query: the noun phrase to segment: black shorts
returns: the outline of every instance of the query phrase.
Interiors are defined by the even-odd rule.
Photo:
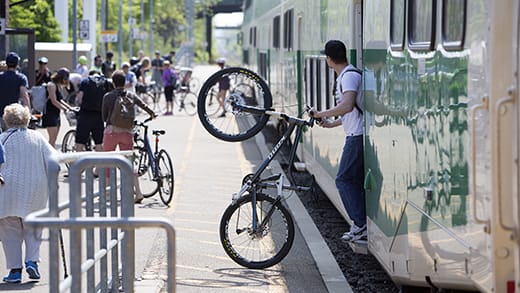
[[[101,112],[80,112],[77,120],[76,135],[75,142],[79,144],[86,144],[91,136],[97,146],[98,145],[102,144],[103,139],[104,125],[102,118]]]
[[[173,101],[174,91],[174,86],[167,86],[164,88],[164,92],[166,101]]]

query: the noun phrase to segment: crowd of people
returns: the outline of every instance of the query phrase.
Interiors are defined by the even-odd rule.
[[[139,57],[123,63],[119,70],[112,60],[113,52],[107,52],[105,60],[99,54],[94,57],[92,66],[88,68],[88,57],[79,56],[77,65],[72,72],[67,68],[63,67],[53,71],[48,67],[50,60],[45,57],[39,57],[35,77],[35,85],[45,85],[47,96],[45,110],[41,115],[41,126],[46,129],[48,135],[47,139],[37,131],[28,128],[29,122],[34,111],[32,107],[26,69],[26,61],[22,62],[16,52],[9,52],[4,61],[0,62],[0,87],[3,93],[0,102],[0,237],[9,273],[2,280],[8,283],[21,283],[24,266],[30,280],[36,281],[40,279],[38,264],[40,259],[41,229],[31,229],[24,225],[24,219],[29,213],[45,208],[47,201],[47,175],[46,163],[56,151],[56,142],[61,124],[61,111],[70,111],[77,114],[76,136],[76,150],[85,150],[85,146],[90,137],[95,141],[95,151],[131,150],[133,146],[132,126],[118,124],[118,115],[123,115],[116,111],[118,97],[124,97],[134,107],[140,107],[153,118],[158,116],[136,95],[136,86],[147,83],[146,75],[151,74],[152,84],[165,90],[168,109],[165,115],[171,115],[173,110],[172,99],[173,94],[172,81],[177,74],[170,67],[176,52],[171,52],[162,58],[157,51],[153,61],[140,52]],[[134,182],[135,203],[140,203],[143,199],[136,174]],[[26,185],[25,178],[39,179]],[[22,244],[25,244],[25,258],[22,252]]]

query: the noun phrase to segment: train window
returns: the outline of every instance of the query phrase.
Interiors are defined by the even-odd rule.
[[[405,13],[405,0],[392,0],[390,10],[391,15],[390,20],[390,31],[391,49],[396,51],[400,51],[404,49]]]
[[[242,63],[248,65],[249,65],[249,51],[248,49],[244,49],[243,52],[242,59]]]
[[[293,44],[293,15],[293,9],[288,9],[284,14],[284,48],[288,50],[288,51],[292,50]]]
[[[273,20],[273,40],[272,44],[273,48],[280,48],[280,16],[276,16]]]
[[[428,1],[424,0],[408,0],[409,5],[408,9],[408,40],[410,49],[419,51],[432,50],[434,49],[436,20],[435,16],[436,14],[436,2],[438,1],[432,0]]]
[[[325,100],[327,109],[333,108],[335,106],[334,104],[335,102],[333,90],[334,80],[334,70],[330,68],[329,69],[327,65],[326,72],[326,96]]]
[[[311,62],[312,66],[311,67],[311,75],[312,97],[311,106],[313,107],[317,107],[317,97],[319,94],[318,88],[319,86],[319,80],[317,79],[318,75],[317,72],[319,72],[319,67],[318,58],[314,57]]]
[[[323,95],[322,93],[323,85],[322,80],[323,82],[323,75],[322,73],[324,72],[322,58],[316,58],[316,87],[316,101],[315,106],[318,111],[321,111],[323,107],[322,106],[322,100]]]
[[[442,29],[443,45],[446,50],[450,51],[463,49],[465,37],[466,18],[467,0],[443,0],[442,19]]]
[[[268,57],[267,53],[263,52],[260,52],[259,55],[259,72],[258,72],[264,79],[268,80],[267,71]]]
[[[306,57],[305,60],[305,85],[306,101],[306,105],[312,106],[311,105],[311,95],[312,91],[311,86],[311,59],[308,57]]]

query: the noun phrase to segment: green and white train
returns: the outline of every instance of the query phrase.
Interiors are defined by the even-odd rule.
[[[487,292],[520,292],[520,198],[519,135],[520,129],[518,96],[520,43],[520,0],[245,0],[242,39],[244,65],[262,75],[269,84],[273,97],[273,106],[276,110],[298,115],[307,104],[321,110],[334,106],[335,101],[332,95],[335,75],[326,65],[325,57],[319,53],[328,39],[339,39],[347,44],[349,61],[363,70],[364,83],[365,159],[365,181],[369,238],[368,249],[379,261],[397,284],[405,286],[426,286]],[[315,127],[305,133],[299,157],[340,212],[348,220],[334,183],[334,179],[344,141],[342,128],[326,129]]]

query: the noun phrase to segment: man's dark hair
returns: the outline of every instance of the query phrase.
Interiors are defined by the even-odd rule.
[[[113,56],[113,52],[110,51],[106,53],[106,58],[112,58]]]
[[[125,73],[121,70],[116,70],[112,75],[112,81],[115,87],[124,87],[125,83]]]
[[[324,54],[330,58],[335,63],[348,63],[348,61],[346,55],[346,47],[343,42],[342,42],[338,40],[331,40],[326,43],[325,48],[322,52],[322,54]]]

